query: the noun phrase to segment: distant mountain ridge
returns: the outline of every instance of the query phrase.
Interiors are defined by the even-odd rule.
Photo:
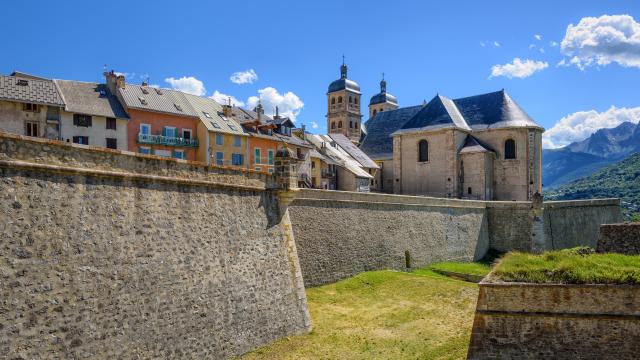
[[[543,157],[543,166],[542,171],[544,189],[549,189],[592,174],[596,171],[624,158],[631,154],[640,152],[640,126],[630,122],[625,122],[614,128],[600,129],[584,140],[572,143],[562,148],[556,149],[544,149],[542,153]]]

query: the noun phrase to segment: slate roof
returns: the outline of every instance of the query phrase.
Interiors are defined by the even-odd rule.
[[[118,90],[124,100],[126,107],[135,109],[166,113],[174,115],[200,118],[187,100],[183,93],[178,91],[166,89],[162,89],[146,86],[126,84],[124,89],[120,88]],[[140,100],[143,99],[145,103]]]
[[[328,93],[344,90],[346,89],[356,93],[360,94],[360,86],[354,81],[349,79],[343,78],[336,80],[331,83],[328,88]]]
[[[446,128],[458,128],[466,130],[471,130],[465,121],[462,115],[452,100],[440,95],[437,95],[413,116],[413,118],[406,122],[398,132],[405,132],[405,130],[415,131],[418,130],[430,130]]]
[[[341,148],[364,167],[377,169],[380,167],[370,158],[359,148],[351,142],[348,138],[341,134],[334,133],[328,135],[331,139],[337,143]]]
[[[507,127],[536,127],[543,128],[533,120],[529,116],[504,90],[500,91],[457,99],[453,101],[464,117],[468,125],[474,130]]]
[[[246,136],[243,128],[235,119],[224,116],[223,108],[218,102],[213,99],[184,93],[183,95],[191,106],[207,129],[208,131],[233,134]]]
[[[318,148],[322,149],[322,153],[327,157],[335,162],[340,166],[352,173],[357,177],[371,179],[374,177],[362,168],[362,164],[350,155],[340,146],[332,146],[331,144],[336,142],[328,135],[319,135],[309,134],[308,138],[310,142]]]
[[[89,115],[128,119],[128,116],[118,99],[110,92],[105,84],[101,84],[86,82],[59,80],[54,80],[61,94],[65,104],[65,110],[70,112]]]
[[[461,154],[467,153],[486,152],[496,152],[492,148],[471,135],[467,135],[465,142],[459,152]]]
[[[371,158],[375,160],[392,158],[393,154],[393,141],[391,137],[392,133],[399,129],[421,109],[423,105],[414,106],[379,112],[365,123],[367,130],[367,134],[362,142],[360,149],[364,152]]]
[[[3,100],[46,105],[63,106],[65,105],[53,81],[48,79],[40,79],[17,76],[0,76],[0,99]]]
[[[372,105],[384,103],[389,102],[397,105],[397,101],[396,97],[386,92],[381,92],[371,97],[370,101],[370,105]]]
[[[288,136],[277,133],[274,131],[270,134],[263,132],[257,132],[252,129],[247,129],[245,126],[244,131],[252,136],[259,137],[302,147],[312,148],[312,145],[298,137],[294,135]],[[258,117],[257,112],[239,107],[232,107],[232,115],[234,119],[240,123],[254,122]],[[271,116],[264,114],[260,114],[260,122],[263,124],[277,124]],[[284,119],[291,120],[287,118],[280,118],[278,122],[282,123]]]

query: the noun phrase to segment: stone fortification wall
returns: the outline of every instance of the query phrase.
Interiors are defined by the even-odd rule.
[[[0,351],[6,358],[229,358],[268,343],[281,337],[308,331],[310,324],[295,246],[286,213],[281,214],[275,193],[264,189],[271,181],[269,176],[252,172],[239,172],[182,161],[164,160],[150,156],[133,156],[115,151],[82,150],[60,143],[0,134]]]
[[[316,286],[349,277],[363,271],[382,269],[406,269],[406,252],[408,251],[412,267],[420,267],[433,262],[453,259],[470,261],[483,257],[488,249],[487,222],[483,202],[403,196],[312,190],[299,190],[296,199],[291,203],[289,210],[294,231],[303,275],[306,286]]]
[[[633,223],[628,223],[606,224],[600,226],[600,233],[596,250],[602,253],[613,252],[631,255],[640,255],[640,222],[635,222]]]
[[[505,283],[494,283],[480,282],[479,295],[468,355],[468,359],[585,359],[635,359],[640,349],[640,286],[608,285],[572,285]]]
[[[619,199],[595,199],[593,200],[565,201],[558,201],[546,202],[544,205],[544,226],[546,249],[556,249],[569,248],[577,246],[589,246],[595,248],[597,245],[600,226],[602,224],[614,223],[622,221],[622,214]]]

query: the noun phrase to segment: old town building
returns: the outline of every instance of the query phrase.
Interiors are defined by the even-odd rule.
[[[341,75],[339,79],[332,82],[328,87],[327,96],[328,111],[326,116],[327,118],[327,129],[330,134],[337,133],[343,135],[355,143],[359,143],[362,135],[362,118],[360,102],[361,94],[359,85],[354,81],[347,78],[347,65],[343,62],[340,68]]]

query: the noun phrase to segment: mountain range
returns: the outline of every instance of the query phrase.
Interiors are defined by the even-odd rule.
[[[620,161],[630,155],[640,151],[640,125],[629,122],[625,122],[614,128],[600,129],[584,140],[572,143],[564,147],[556,149],[544,149],[542,153],[543,165],[542,164],[543,184],[546,191],[580,178],[586,177],[607,166]]]

